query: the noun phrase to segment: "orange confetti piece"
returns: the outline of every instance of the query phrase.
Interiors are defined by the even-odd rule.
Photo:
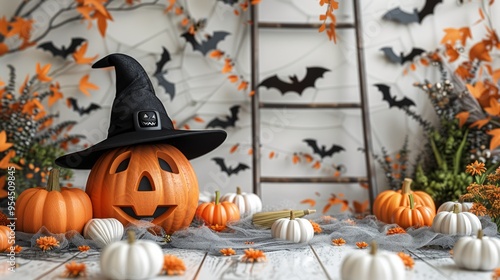
[[[236,254],[235,250],[234,250],[231,248],[224,248],[219,251],[223,256],[229,256],[234,255]]]
[[[360,249],[364,249],[368,247],[369,246],[368,243],[367,243],[363,241],[364,242],[357,242],[355,243],[358,248]]]
[[[338,246],[342,246],[346,244],[346,241],[342,238],[336,238],[338,239],[333,239],[332,242],[333,245]]]
[[[302,204],[308,204],[312,207],[314,207],[316,205],[316,201],[313,199],[305,199],[299,202]]]

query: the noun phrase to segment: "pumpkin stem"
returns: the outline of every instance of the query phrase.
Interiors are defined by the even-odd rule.
[[[477,235],[477,239],[482,240],[482,239],[484,235],[483,231],[481,230],[483,229],[479,229]]]
[[[50,192],[51,191],[61,191],[61,188],[59,180],[59,169],[55,168],[52,168],[49,172],[49,176],[47,184],[46,190]]]
[[[237,195],[241,195],[242,191],[241,193],[241,188],[238,186],[236,189],[236,193]]]
[[[377,245],[376,241],[373,240],[371,243],[371,245],[370,252],[368,252],[372,255],[375,255],[376,254],[378,249],[378,245]]]
[[[294,220],[295,218],[294,211],[292,211],[294,210],[290,211],[290,220]]]
[[[404,195],[405,194],[411,193],[411,189],[412,179],[410,178],[405,178],[403,184],[403,185],[401,189],[401,193]]]
[[[216,190],[218,191],[215,191],[215,205],[218,205],[220,201],[220,191]]]
[[[452,212],[456,214],[459,213],[460,213],[459,206],[459,204],[454,204],[453,207],[453,211]]]
[[[127,240],[129,244],[133,244],[134,243],[136,239],[135,232],[132,230],[128,230],[127,233]]]
[[[409,194],[410,208],[412,210],[413,210],[415,205],[414,200],[413,194]]]

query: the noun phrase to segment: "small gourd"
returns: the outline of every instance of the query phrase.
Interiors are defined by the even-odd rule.
[[[342,261],[340,271],[342,280],[359,280],[363,279],[378,280],[401,280],[405,279],[406,272],[404,263],[398,255],[392,252],[386,251],[378,251],[376,242],[372,242],[369,254],[364,250],[357,250],[347,255]]]
[[[234,203],[239,209],[241,217],[245,217],[261,211],[262,209],[262,202],[259,196],[253,193],[242,192],[240,187],[237,186],[236,193],[228,193],[222,196],[220,200],[223,201],[228,201]]]
[[[95,241],[98,247],[101,248],[105,247],[106,245],[119,240],[123,237],[124,232],[124,228],[121,222],[114,218],[110,218],[100,219],[96,218],[88,221],[85,226],[83,232],[85,238]]]
[[[478,229],[477,236],[465,236],[460,238],[455,244],[453,248],[453,259],[458,267],[473,270],[490,271],[500,266],[500,240],[497,238],[489,238],[483,235],[483,231]]]
[[[0,225],[0,252],[4,252],[7,249],[14,245],[15,234],[14,233],[10,227],[2,225]]]
[[[196,210],[195,217],[204,221],[206,225],[211,226],[226,226],[230,222],[238,221],[240,218],[240,212],[238,208],[234,203],[227,201],[220,202],[220,192],[216,190],[215,195],[215,201],[203,203],[198,206]]]
[[[271,233],[273,238],[281,239],[291,241],[295,243],[305,243],[310,241],[314,236],[314,230],[312,225],[310,221],[306,219],[300,218],[295,218],[294,211],[290,211],[290,218],[282,218],[275,221],[272,225],[271,229]]]
[[[419,205],[415,205],[413,194],[408,194],[410,203],[408,206],[401,206],[395,209],[394,213],[393,213],[391,222],[397,224],[405,229],[410,227],[414,227],[416,228],[424,226],[431,226],[433,219],[435,215],[434,211],[430,208],[426,206]]]
[[[100,261],[100,268],[105,277],[112,279],[147,279],[157,276],[162,270],[164,262],[164,255],[160,246],[154,242],[149,240],[136,240],[134,232],[131,230],[127,232],[128,240],[117,241],[107,245],[102,251]]]
[[[464,202],[452,201],[448,201],[441,204],[442,205],[438,208],[437,212],[449,211],[453,211],[454,205],[457,204],[458,206],[458,211],[461,212],[469,212],[470,208],[472,207],[472,203],[470,202]]]
[[[482,228],[481,222],[477,216],[472,213],[468,212],[459,212],[458,205],[454,205],[453,211],[443,211],[436,214],[433,221],[432,228],[435,232],[452,235],[471,235],[475,233]]]

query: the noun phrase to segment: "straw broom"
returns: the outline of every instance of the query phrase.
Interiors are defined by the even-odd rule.
[[[281,218],[290,218],[290,212],[293,211],[294,218],[300,218],[306,215],[311,214],[317,211],[314,209],[309,209],[305,210],[285,210],[265,212],[260,212],[253,215],[252,220],[253,224],[259,227],[264,228],[271,228],[272,224],[277,220]]]

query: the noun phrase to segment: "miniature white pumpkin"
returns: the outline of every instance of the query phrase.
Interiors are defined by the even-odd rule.
[[[387,251],[378,251],[377,244],[372,241],[370,252],[368,253],[364,250],[357,250],[344,257],[341,264],[341,280],[359,280],[363,279],[378,280],[402,280],[406,278],[405,266],[400,257],[395,253]]]
[[[304,243],[309,241],[313,238],[314,234],[314,230],[312,225],[310,221],[306,219],[294,217],[294,212],[290,210],[290,218],[282,218],[275,221],[272,225],[271,229],[271,233],[273,238],[281,239],[291,241],[297,243]]]
[[[131,230],[127,232],[128,240],[119,241],[109,244],[102,250],[100,262],[101,271],[107,278],[114,279],[147,279],[157,276],[162,270],[164,262],[164,255],[160,246],[153,241],[145,240],[135,240],[135,233]]]
[[[241,217],[245,217],[261,211],[262,209],[262,202],[259,196],[255,194],[242,192],[240,187],[237,187],[236,193],[227,193],[221,197],[220,201],[228,201],[234,203],[239,208]]]
[[[500,239],[494,237],[490,238],[483,236],[483,230],[478,230],[477,237],[473,236],[465,236],[460,238],[455,244],[453,250],[453,259],[458,267],[473,270],[481,270],[485,271],[493,269],[500,266]]]
[[[453,210],[454,211],[444,211],[437,213],[434,219],[432,224],[432,228],[435,232],[447,234],[452,235],[471,235],[477,233],[478,230],[482,229],[481,222],[477,216],[469,212],[459,212],[457,203],[455,204]]]
[[[470,208],[472,207],[472,203],[470,202],[464,202],[452,201],[449,201],[445,202],[438,208],[437,213],[445,211],[453,211],[454,205],[457,204],[458,206],[458,211],[461,212],[469,212]]]
[[[104,219],[92,219],[87,222],[83,230],[84,237],[87,239],[90,239],[96,242],[98,247],[101,248],[113,242],[118,241],[122,238],[124,233],[124,229],[123,224],[114,218],[106,218]]]

